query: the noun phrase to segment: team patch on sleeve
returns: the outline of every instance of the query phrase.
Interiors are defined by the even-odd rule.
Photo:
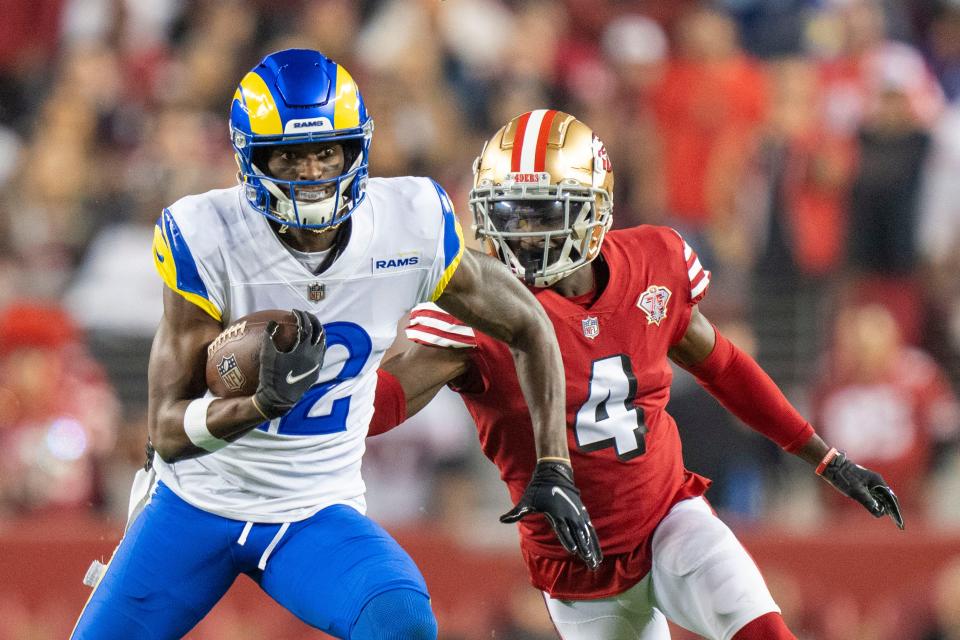
[[[212,302],[198,270],[197,265],[177,224],[170,212],[166,208],[158,219],[154,230],[153,253],[155,267],[166,285],[219,321],[222,317],[221,310]]]
[[[686,262],[687,272],[690,284],[690,290],[691,304],[698,304],[705,296],[710,283],[711,272],[703,268],[695,251],[684,240],[684,258]]]
[[[465,325],[453,316],[445,312],[435,304],[429,303],[423,303],[414,308],[405,331],[407,338],[419,344],[448,348],[477,348],[476,336],[473,329]]]
[[[443,262],[443,270],[433,290],[430,300],[436,300],[442,294],[460,263],[464,247],[462,231],[451,202],[446,192],[436,181],[432,181],[440,199],[443,218],[443,240],[441,249],[442,255],[437,258]]]

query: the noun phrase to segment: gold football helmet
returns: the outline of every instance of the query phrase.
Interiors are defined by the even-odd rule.
[[[589,127],[569,114],[553,110],[536,110],[516,117],[498,131],[486,144],[474,164],[474,185],[469,198],[477,238],[485,242],[488,252],[501,260],[525,283],[537,287],[548,287],[592,261],[598,254],[604,237],[612,222],[613,170],[604,145]]]

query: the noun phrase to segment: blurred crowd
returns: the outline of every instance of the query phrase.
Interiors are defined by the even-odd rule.
[[[228,105],[240,77],[268,51],[295,46],[318,48],[352,71],[376,122],[370,175],[430,175],[449,189],[467,230],[471,223],[466,205],[472,160],[497,127],[522,111],[547,106],[568,111],[590,125],[606,143],[616,172],[614,227],[651,223],[676,227],[714,273],[712,291],[701,305],[705,313],[763,365],[830,443],[883,474],[899,493],[910,524],[960,529],[960,409],[960,11],[960,0],[365,0],[9,0],[0,32],[0,521],[41,510],[91,510],[116,519],[124,514],[127,482],[143,456],[146,358],[161,309],[161,285],[151,261],[152,226],[162,208],[185,195],[234,184],[236,169],[227,134]],[[406,427],[371,441],[365,469],[372,514],[388,524],[431,521],[476,544],[514,544],[511,530],[478,526],[506,505],[506,494],[477,450],[469,418],[451,394]],[[735,526],[823,527],[824,518],[863,518],[823,491],[805,468],[738,423],[679,370],[671,408],[681,428],[689,468],[714,478],[710,501]],[[926,638],[960,638],[960,614]],[[953,573],[943,578],[943,592],[958,590]]]

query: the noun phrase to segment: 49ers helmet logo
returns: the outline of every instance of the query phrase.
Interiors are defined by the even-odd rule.
[[[594,133],[592,137],[592,144],[595,161],[599,167],[601,169],[606,172],[612,171],[612,164],[604,144],[596,134]]]
[[[667,304],[672,292],[666,287],[656,285],[652,285],[637,299],[636,306],[646,313],[648,324],[656,324],[658,327],[662,321],[667,315]]]

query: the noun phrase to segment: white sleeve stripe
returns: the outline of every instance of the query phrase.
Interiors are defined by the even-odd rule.
[[[692,253],[692,249],[689,244],[684,241],[684,258],[685,260],[689,260]]]
[[[405,332],[408,339],[418,342],[436,346],[458,348],[471,348],[475,345],[471,343],[452,340],[447,338],[409,328],[407,328]]]
[[[453,334],[468,336],[472,338],[475,334],[471,327],[447,322],[443,320],[428,316],[414,314],[410,319],[409,326],[422,325],[438,329]]]
[[[689,269],[688,272],[688,276],[691,282],[692,283],[697,275],[703,270],[700,262],[698,258],[697,258]]]
[[[709,272],[704,272],[704,276],[700,280],[698,284],[691,290],[691,298],[695,298],[703,292],[709,284],[710,281]]]
[[[419,311],[430,311],[445,314],[447,313],[444,310],[434,303],[430,302],[425,302],[417,305],[413,308],[412,313],[415,314]]]

